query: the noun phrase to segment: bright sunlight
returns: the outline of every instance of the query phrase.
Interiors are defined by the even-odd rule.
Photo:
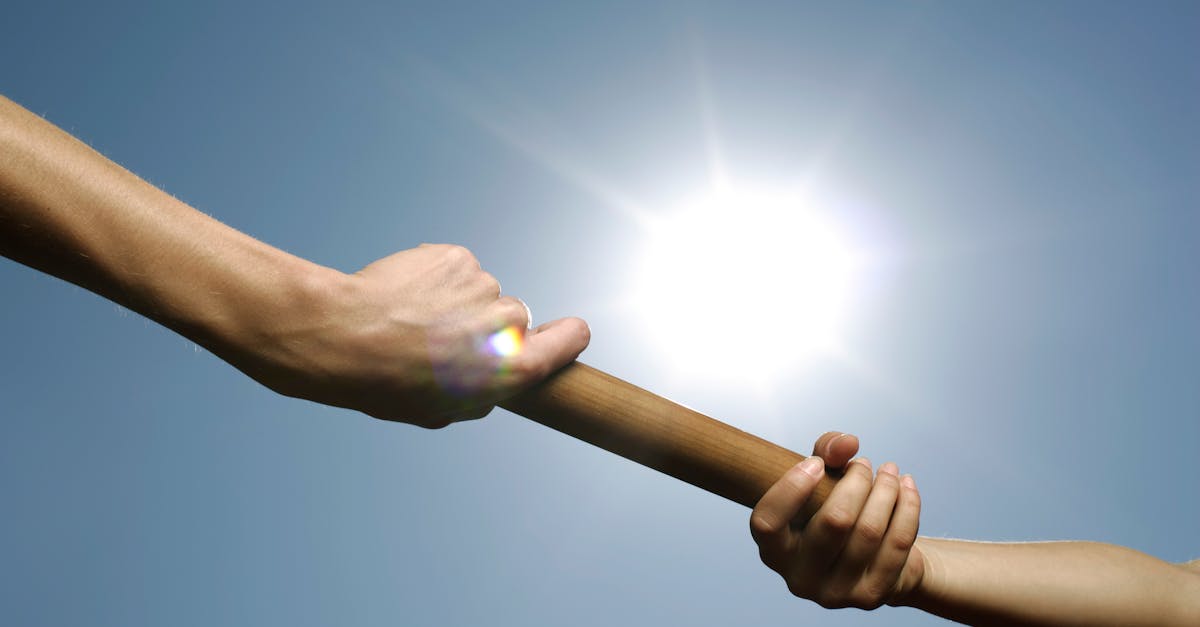
[[[648,238],[635,277],[634,305],[649,325],[649,332],[679,372],[754,379],[772,376],[804,360],[836,348],[855,273],[855,259],[840,233],[814,202],[803,194],[762,190],[725,189],[684,204],[678,211],[650,220]]]

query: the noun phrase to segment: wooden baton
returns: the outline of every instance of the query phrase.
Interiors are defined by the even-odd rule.
[[[804,456],[709,417],[580,362],[574,362],[536,386],[501,403],[501,407],[556,430],[751,508],[755,505],[768,488]],[[827,475],[816,488],[796,522],[806,522],[825,500],[836,481]]]

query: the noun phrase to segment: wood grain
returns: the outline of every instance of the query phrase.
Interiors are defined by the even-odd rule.
[[[751,508],[772,484],[804,456],[721,422],[582,363],[575,362],[533,388],[500,404],[504,408],[556,430]],[[825,499],[836,482],[827,476],[817,488],[797,522],[806,521]]]

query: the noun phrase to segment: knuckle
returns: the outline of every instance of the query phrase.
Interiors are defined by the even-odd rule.
[[[422,428],[433,430],[437,430],[442,429],[452,424],[453,420],[447,416],[435,414],[423,414],[416,416],[412,416],[405,418],[391,418],[395,421],[408,422]]]
[[[519,321],[523,327],[528,313],[522,300],[512,296],[501,296],[498,301],[502,307],[502,312],[505,322],[514,322]]]
[[[542,360],[536,360],[526,357],[527,353],[521,353],[509,363],[509,369],[519,382],[529,382],[541,380],[549,374],[548,365]]]
[[[857,589],[851,596],[852,605],[858,609],[871,610],[875,609],[883,605],[887,592],[886,588],[879,582],[872,581],[864,584]]]
[[[849,463],[844,471],[847,478],[852,478],[859,481],[864,481],[868,484],[872,483],[872,471],[865,463],[859,462]]]
[[[796,491],[798,495],[802,495],[806,499],[810,496],[813,489],[819,480],[797,465],[792,467],[785,473],[784,478]]]
[[[494,409],[494,405],[481,405],[462,410],[446,416],[448,423],[455,423],[481,419],[487,416]]]
[[[793,467],[780,478],[777,484],[789,486],[791,493],[787,495],[787,500],[798,505],[807,502],[810,497],[818,481],[806,472],[798,468]]]
[[[879,604],[873,603],[867,595],[859,593],[846,598],[845,607],[850,607],[862,610],[872,610],[878,608]]]
[[[781,561],[780,557],[776,552],[760,546],[759,552],[759,556],[762,563],[769,568],[778,572]]]
[[[443,247],[444,255],[452,260],[459,262],[467,262],[475,260],[475,256],[469,249],[464,246],[455,244],[448,244]]]
[[[471,413],[469,416],[464,418],[464,420],[477,420],[482,419],[491,414],[495,407],[494,405],[490,405]]]
[[[390,405],[379,405],[367,413],[376,418],[388,421],[406,423],[422,428],[434,430],[444,428],[454,421],[445,411],[438,411],[433,405],[428,406],[401,408]]]
[[[488,293],[492,293],[499,294],[501,290],[501,285],[498,279],[493,275],[485,271],[480,271],[480,281],[482,290]]]
[[[843,507],[837,507],[835,506],[820,514],[820,524],[830,531],[839,534],[845,534],[849,532],[853,529],[855,522],[855,517],[853,513]]]
[[[843,597],[827,589],[823,589],[813,596],[812,600],[825,609],[839,609],[847,606]]]
[[[886,532],[886,528],[873,521],[860,520],[856,526],[854,532],[859,538],[873,546],[879,545],[882,541]]]
[[[875,482],[875,486],[885,488],[898,493],[899,487],[899,479],[895,476],[888,473],[881,472],[876,475]]]
[[[752,534],[756,537],[770,536],[776,534],[781,530],[782,526],[777,524],[769,517],[759,514],[754,514],[750,520],[750,526]]]
[[[909,552],[912,548],[915,541],[915,538],[906,533],[895,533],[888,541],[888,548],[898,552]]]

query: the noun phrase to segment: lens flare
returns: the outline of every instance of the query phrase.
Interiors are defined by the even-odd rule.
[[[510,357],[519,353],[523,345],[523,335],[520,329],[514,326],[510,326],[494,333],[488,338],[488,346],[494,355],[505,357]]]

